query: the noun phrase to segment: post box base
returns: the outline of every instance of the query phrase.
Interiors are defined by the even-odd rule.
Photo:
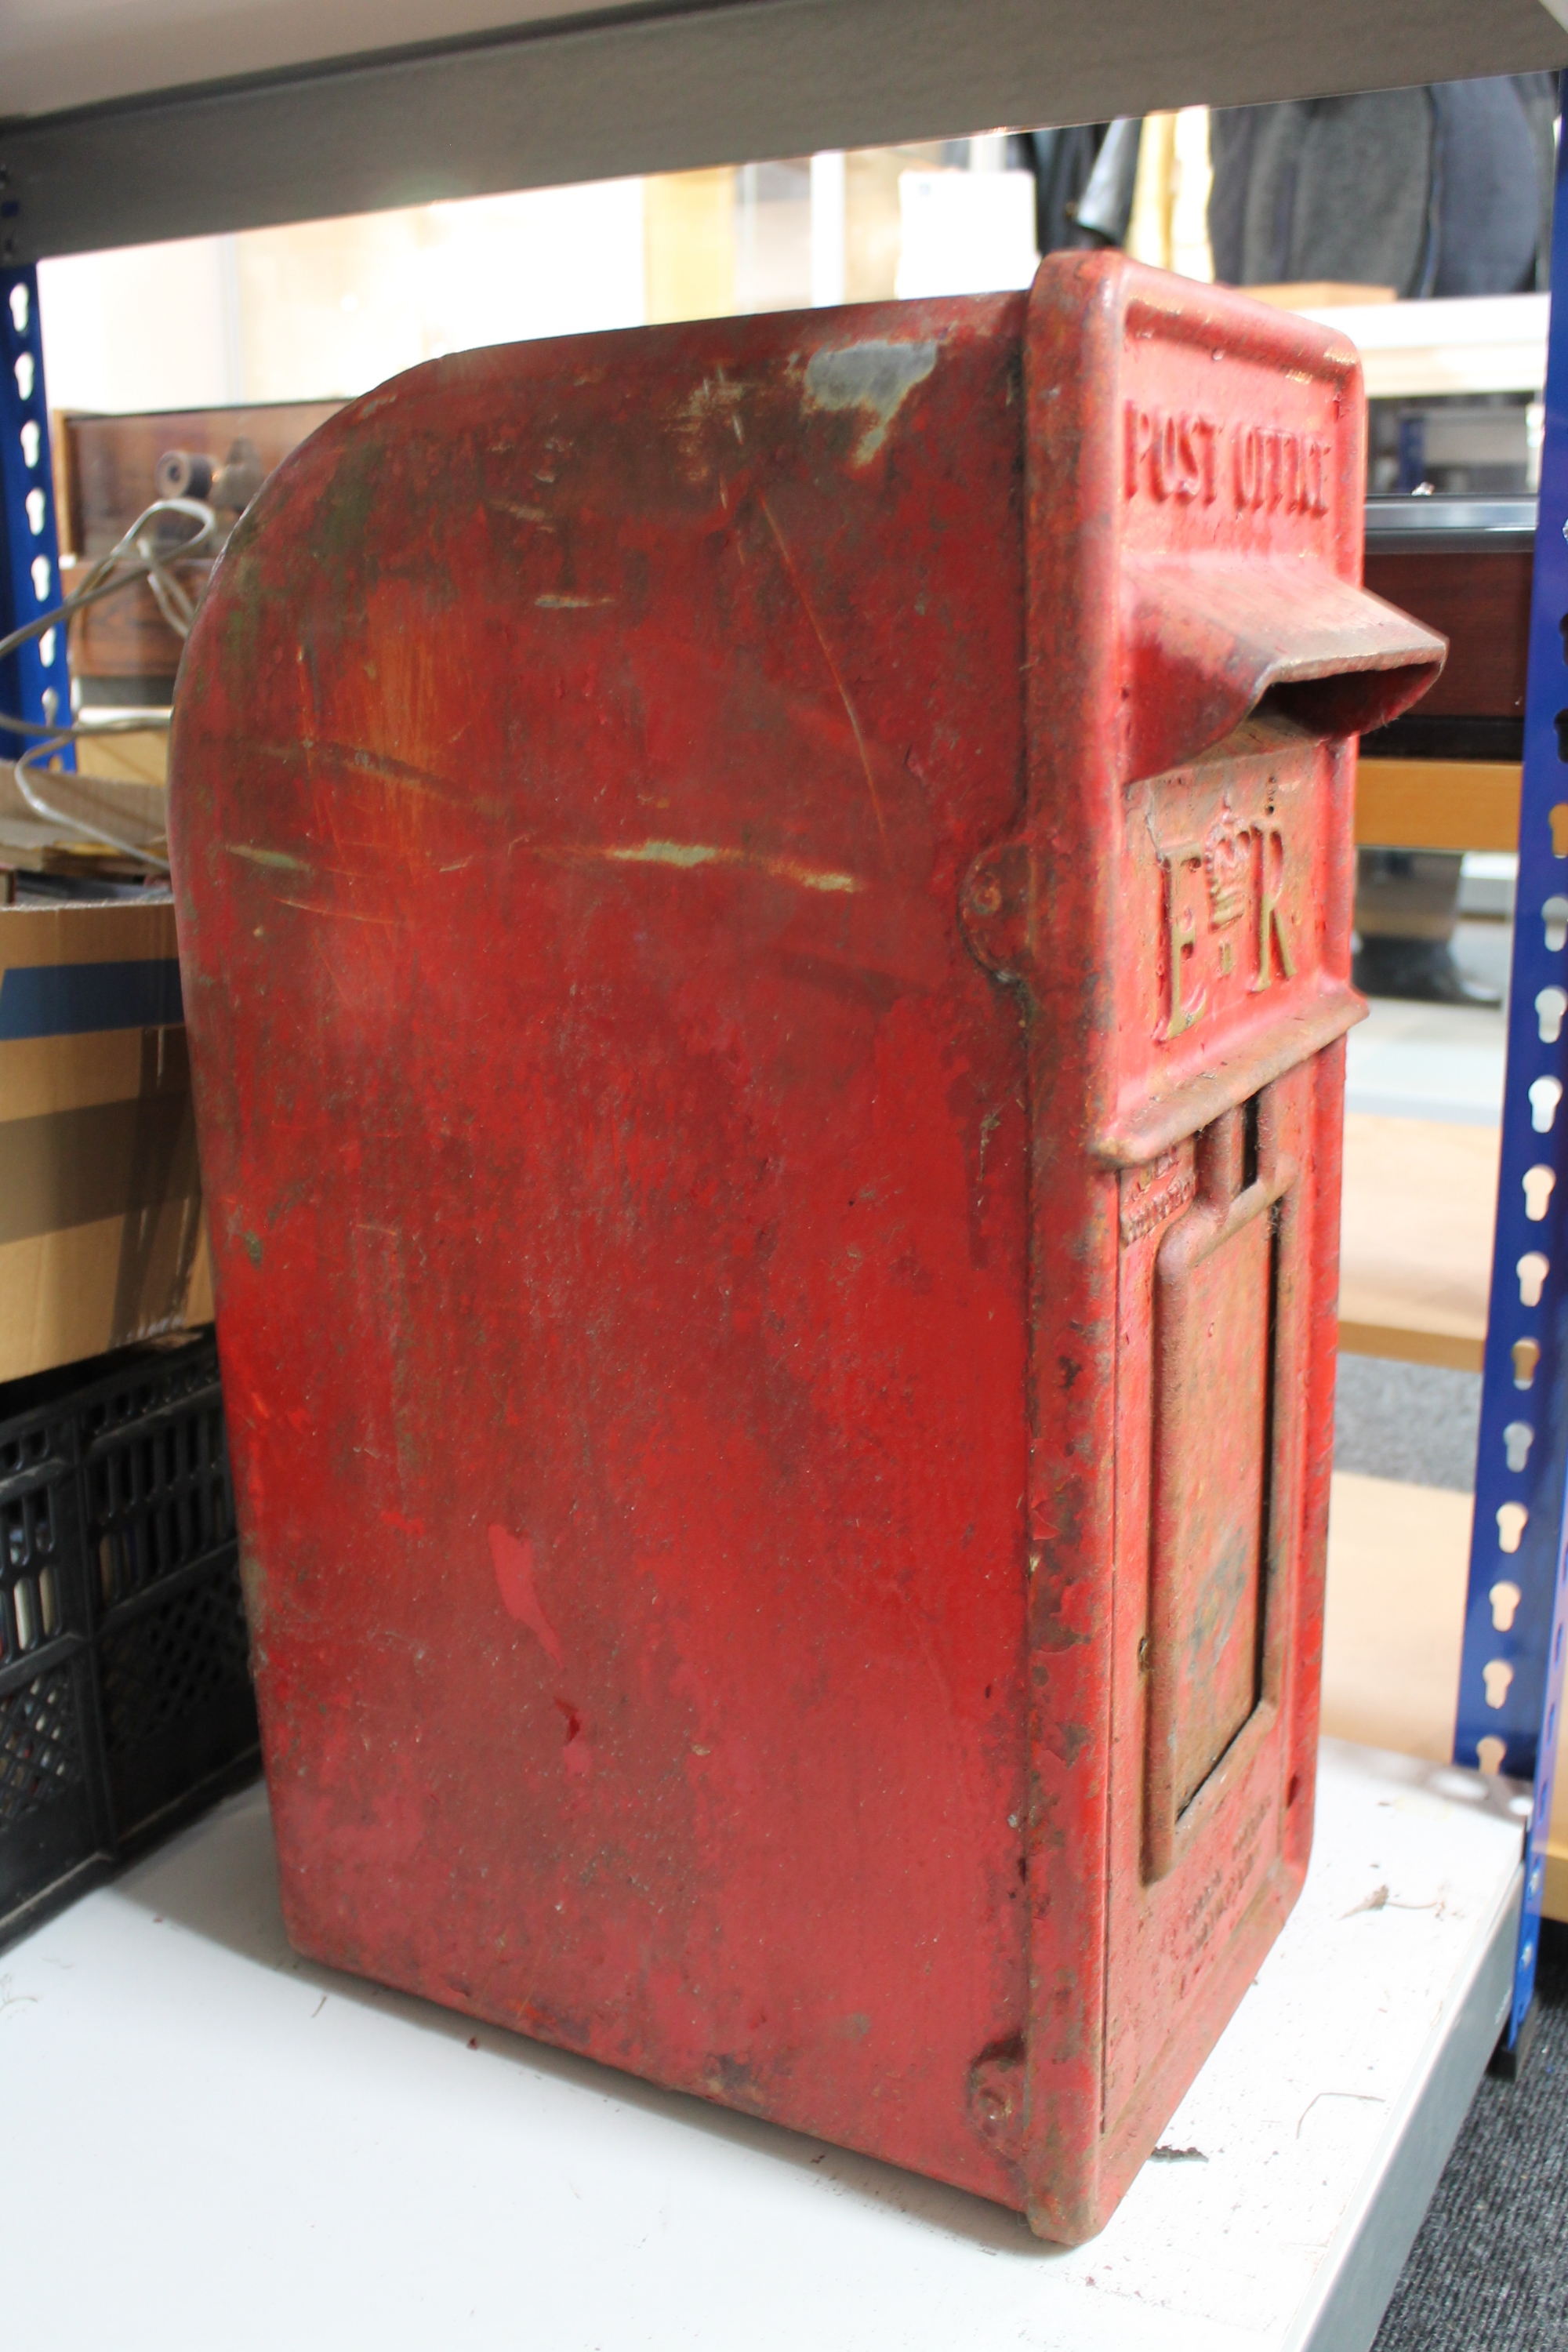
[[[1507,1786],[1329,1740],[1322,1746],[1317,1851],[1305,1891],[1258,1980],[1104,2233],[1073,2252],[1041,2245],[1003,2208],[299,1961],[284,1941],[266,1801],[249,1790],[6,1954],[7,2091],[37,2179],[72,2179],[74,2197],[36,2200],[7,2274],[7,2310],[19,2341],[121,2336],[128,2300],[157,2313],[166,2340],[196,2341],[219,2306],[235,2352],[297,2336],[300,2319],[391,2352],[458,2340],[487,2352],[528,2338],[562,2347],[851,2352],[1049,2342],[1084,2352],[1190,2352],[1194,2344],[1258,2352],[1365,2352],[1488,2057],[1507,1997],[1518,1908],[1520,1837]],[[79,2260],[81,2211],[94,2213],[98,2260]]]

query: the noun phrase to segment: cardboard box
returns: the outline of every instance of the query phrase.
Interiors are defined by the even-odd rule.
[[[211,1319],[212,1307],[172,904],[20,904],[0,909],[0,1381],[8,1381]]]

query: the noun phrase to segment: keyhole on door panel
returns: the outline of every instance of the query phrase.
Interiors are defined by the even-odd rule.
[[[1553,1076],[1544,1076],[1536,1079],[1528,1089],[1534,1130],[1544,1134],[1551,1130],[1563,1093],[1562,1083]]]
[[[1495,1584],[1489,1593],[1494,1629],[1506,1632],[1511,1630],[1517,1610],[1522,1599],[1521,1590],[1515,1584],[1505,1580]]]
[[[1517,1552],[1529,1515],[1526,1507],[1515,1502],[1508,1502],[1499,1507],[1496,1516],[1500,1550],[1510,1555]]]
[[[1539,992],[1534,1002],[1539,1024],[1539,1034],[1542,1042],[1552,1044],[1557,1042],[1561,1034],[1564,1014],[1568,1013],[1568,993],[1556,986],[1549,986]]]
[[[1560,951],[1568,941],[1568,898],[1554,895],[1545,901],[1542,909],[1547,950],[1553,952]]]
[[[1503,1660],[1493,1660],[1486,1664],[1482,1669],[1487,1705],[1493,1709],[1500,1709],[1505,1703],[1509,1688],[1514,1677],[1514,1670],[1511,1664]]]
[[[1526,1171],[1521,1181],[1526,1199],[1526,1216],[1531,1222],[1541,1222],[1546,1217],[1549,1202],[1555,1182],[1554,1171],[1543,1164],[1538,1164]]]
[[[1480,1770],[1488,1777],[1495,1777],[1501,1772],[1507,1751],[1505,1742],[1495,1736],[1487,1736],[1477,1743],[1478,1759]]]
[[[1515,1420],[1504,1427],[1503,1437],[1508,1467],[1510,1472],[1521,1473],[1526,1468],[1528,1456],[1534,1435],[1532,1425]]]
[[[1528,1307],[1534,1307],[1539,1304],[1551,1265],[1545,1255],[1538,1252],[1528,1252],[1519,1259],[1516,1269],[1519,1279],[1521,1302]]]
[[[1513,1367],[1514,1383],[1517,1389],[1526,1391],[1531,1388],[1540,1360],[1541,1351],[1539,1345],[1532,1339],[1525,1338],[1514,1342],[1510,1351]]]

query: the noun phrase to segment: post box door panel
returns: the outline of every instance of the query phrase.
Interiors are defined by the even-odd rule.
[[[1273,1247],[1268,1185],[1260,1176],[1247,1183],[1242,1167],[1254,1106],[1223,1115],[1200,1139],[1198,1198],[1160,1244],[1154,1279],[1153,1507],[1151,1570],[1146,1868],[1155,1877],[1172,1866],[1176,1823],[1257,1705],[1268,1483],[1267,1444]]]
[[[1289,1908],[1304,1856],[1289,1815],[1292,1634],[1306,1566],[1299,1473],[1308,1389],[1315,1052],[1356,1017],[1357,1003],[1335,971],[1338,800],[1346,784],[1342,756],[1273,708],[1253,714],[1202,760],[1124,788],[1127,950],[1119,966],[1119,1087],[1105,1142],[1132,1161],[1120,1171],[1111,1813],[1101,2127],[1110,2141],[1135,2138],[1140,2119],[1191,2056],[1199,2015],[1233,2005],[1258,1925]]]
[[[1193,2014],[1246,1945],[1248,1913],[1289,1907],[1296,1843],[1289,1836],[1291,1664],[1302,1556],[1299,1470],[1307,1365],[1304,1314],[1313,1072],[1306,1063],[1155,1162],[1121,1175],[1118,1396],[1117,1595],[1113,1676],[1115,1725],[1103,2128],[1114,2135],[1131,2097],[1141,2110],[1163,2074],[1162,2053],[1189,2032]]]

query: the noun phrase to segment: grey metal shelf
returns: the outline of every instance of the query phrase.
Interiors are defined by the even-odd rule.
[[[1568,29],[1537,0],[1402,0],[1398,7],[1325,0],[1310,8],[1275,0],[720,0],[720,5],[630,5],[222,80],[195,81],[14,121],[0,131],[0,260],[24,263],[54,255],[545,184],[971,133],[987,126],[1090,121],[1195,103],[1232,104],[1568,66]],[[225,53],[197,24],[181,24],[182,53],[199,73]],[[432,0],[424,13],[433,33],[451,23]]]

